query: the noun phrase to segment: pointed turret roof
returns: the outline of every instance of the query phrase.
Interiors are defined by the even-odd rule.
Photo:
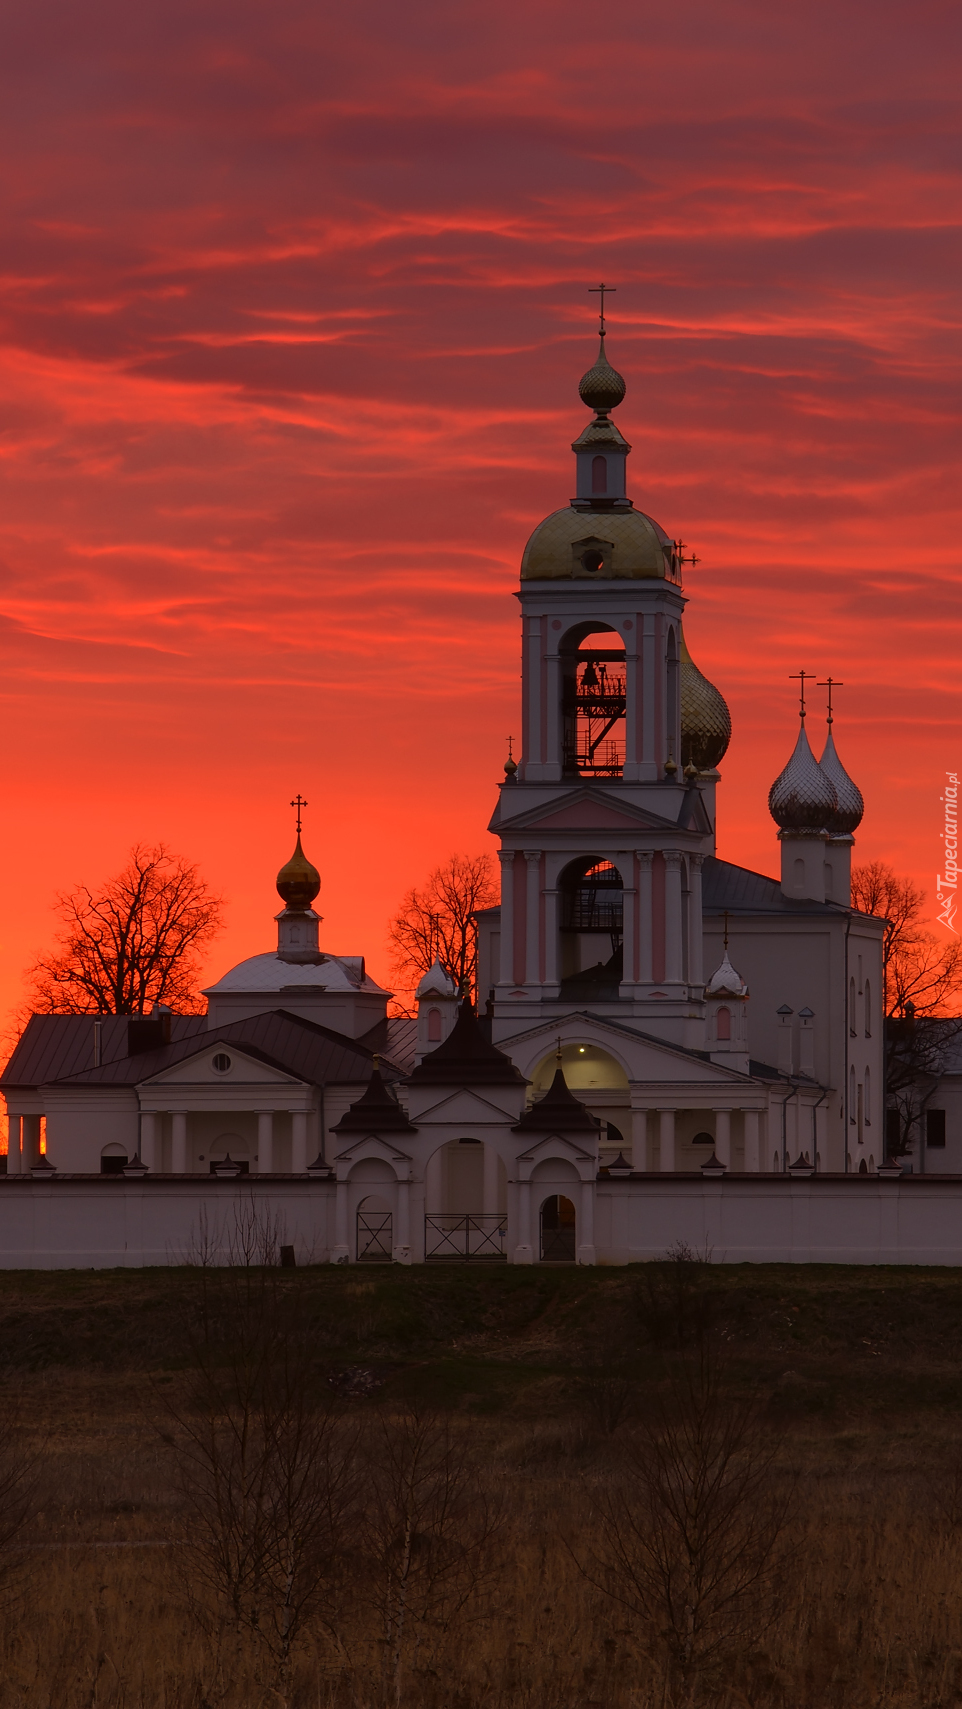
[[[749,996],[748,987],[731,963],[726,945],[722,962],[711,977],[705,988],[705,997],[717,997],[722,996],[745,999]]]
[[[563,1134],[582,1133],[596,1135],[601,1124],[574,1095],[567,1086],[562,1067],[559,1063],[549,1090],[527,1110],[511,1131],[521,1134],[559,1133]]]
[[[859,826],[864,812],[864,802],[860,791],[842,765],[835,746],[832,731],[830,726],[819,766],[834,787],[837,805],[835,811],[825,827],[830,833],[837,836],[851,835]]]
[[[433,1051],[425,1055],[408,1077],[406,1084],[513,1085],[526,1083],[524,1077],[506,1055],[485,1039],[470,1001],[466,998],[460,1006],[457,1019],[448,1038]]]
[[[412,1133],[417,1131],[382,1078],[379,1067],[375,1064],[369,1083],[360,1099],[353,1103],[331,1130],[336,1133],[343,1134],[361,1132],[378,1134],[383,1133]]]
[[[815,759],[803,723],[793,753],[787,765],[772,785],[769,795],[769,811],[782,830],[790,832],[822,831],[836,810],[837,803],[834,785]]]
[[[457,996],[457,989],[454,981],[436,957],[430,969],[422,978],[416,989],[415,998],[420,999],[432,994],[447,997]]]

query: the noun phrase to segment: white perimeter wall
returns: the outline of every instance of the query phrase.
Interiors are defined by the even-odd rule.
[[[621,1264],[659,1258],[680,1241],[717,1262],[782,1262],[962,1265],[962,1177],[818,1177],[750,1176],[705,1180],[688,1175],[597,1183],[594,1236],[599,1264]],[[43,1182],[27,1177],[0,1179],[0,1268],[83,1268],[161,1266],[224,1260],[243,1243],[252,1221],[272,1231],[276,1243],[293,1245],[299,1264],[326,1262],[334,1237],[335,1183],[298,1179],[82,1178]],[[393,1182],[378,1188],[393,1197]]]

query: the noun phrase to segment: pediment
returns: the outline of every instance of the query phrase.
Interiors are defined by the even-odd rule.
[[[534,807],[503,824],[503,831],[522,829],[559,830],[607,830],[637,832],[643,829],[660,833],[675,829],[674,822],[626,801],[618,801],[597,791],[579,788],[542,806]]]
[[[335,1159],[336,1163],[348,1163],[352,1165],[360,1161],[373,1158],[394,1165],[400,1163],[410,1164],[410,1155],[393,1147],[375,1135],[369,1135],[361,1138],[337,1154]]]
[[[518,1161],[529,1161],[533,1164],[549,1159],[563,1157],[576,1165],[595,1163],[596,1154],[582,1149],[560,1135],[549,1135],[540,1138],[537,1144],[518,1154]]]
[[[415,1098],[416,1087],[408,1087],[407,1092],[410,1119],[420,1128],[429,1123],[459,1124],[463,1123],[512,1124],[517,1121],[521,1102],[520,1097],[511,1109],[496,1104],[486,1097],[468,1088],[452,1088],[422,1107]],[[434,1089],[424,1088],[433,1093]]]
[[[288,1086],[302,1086],[305,1082],[274,1064],[239,1048],[232,1044],[226,1045],[215,1040],[190,1056],[140,1082],[144,1086],[176,1085],[221,1086],[229,1097],[232,1088],[274,1084]],[[230,1058],[230,1067],[224,1072],[212,1066],[217,1056]]]
[[[645,1032],[609,1022],[604,1018],[579,1009],[499,1041],[499,1045],[530,1080],[536,1067],[549,1052],[554,1053],[559,1035],[563,1044],[582,1043],[598,1045],[609,1052],[623,1067],[630,1082],[663,1086],[687,1083],[694,1087],[717,1085],[733,1081],[743,1083],[750,1077]],[[576,1095],[590,1101],[590,1088],[571,1087]]]

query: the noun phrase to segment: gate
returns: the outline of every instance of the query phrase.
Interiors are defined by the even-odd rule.
[[[392,1263],[392,1213],[359,1209],[357,1213],[357,1263]]]
[[[505,1240],[506,1236],[506,1218],[499,1214],[481,1214],[463,1215],[437,1213],[425,1215],[425,1261],[506,1262]]]

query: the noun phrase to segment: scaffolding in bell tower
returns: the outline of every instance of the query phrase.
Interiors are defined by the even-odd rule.
[[[620,777],[623,772],[625,752],[626,670],[624,650],[592,647],[581,649],[575,657],[573,670],[566,676],[564,690],[564,774],[594,777]]]

